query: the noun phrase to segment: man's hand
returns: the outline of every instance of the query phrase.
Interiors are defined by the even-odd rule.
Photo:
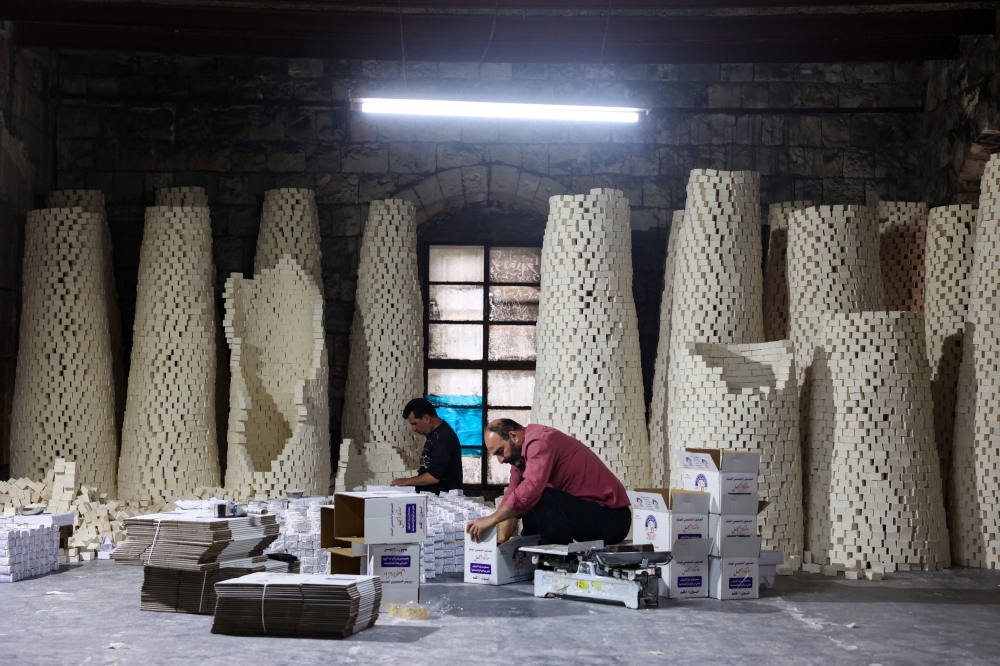
[[[494,516],[481,517],[466,524],[466,531],[476,543],[481,542],[485,533],[495,525]]]
[[[410,485],[411,479],[409,478],[399,478],[392,481],[390,485],[393,487],[404,487]]]

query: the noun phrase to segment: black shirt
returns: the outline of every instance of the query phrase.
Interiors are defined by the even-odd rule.
[[[418,487],[420,491],[442,492],[462,488],[463,476],[460,442],[456,434],[447,422],[443,421],[427,438],[422,452],[418,474],[429,473],[440,482],[434,485]]]

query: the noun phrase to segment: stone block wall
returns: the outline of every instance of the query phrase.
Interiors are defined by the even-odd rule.
[[[0,479],[7,478],[9,466],[10,423],[17,358],[21,296],[21,273],[26,213],[51,189],[53,128],[49,90],[50,54],[46,51],[20,49],[15,44],[13,28],[9,22],[0,22]]]

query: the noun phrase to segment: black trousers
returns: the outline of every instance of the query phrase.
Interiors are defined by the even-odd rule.
[[[602,540],[607,545],[618,544],[626,538],[631,526],[631,511],[628,506],[612,509],[553,488],[545,488],[538,504],[522,516],[523,525],[522,534],[527,535],[539,534],[541,544],[568,544],[574,541],[585,541]]]

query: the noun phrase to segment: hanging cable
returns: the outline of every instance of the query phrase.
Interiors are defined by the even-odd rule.
[[[481,77],[481,66],[491,45],[494,36],[497,19],[499,0],[496,0],[491,30],[488,42],[484,50],[482,55],[477,64],[477,68],[480,72]]]
[[[606,23],[602,40],[602,44],[599,63],[599,67],[603,65],[603,59],[605,48],[606,40],[608,32],[610,21],[612,4],[613,0],[609,0],[609,3],[607,12]]]
[[[406,67],[405,54],[405,46],[403,28],[402,0],[399,0],[398,6],[399,10],[398,14],[399,18],[400,37],[401,43],[402,73],[404,82],[404,92],[407,88]]]

